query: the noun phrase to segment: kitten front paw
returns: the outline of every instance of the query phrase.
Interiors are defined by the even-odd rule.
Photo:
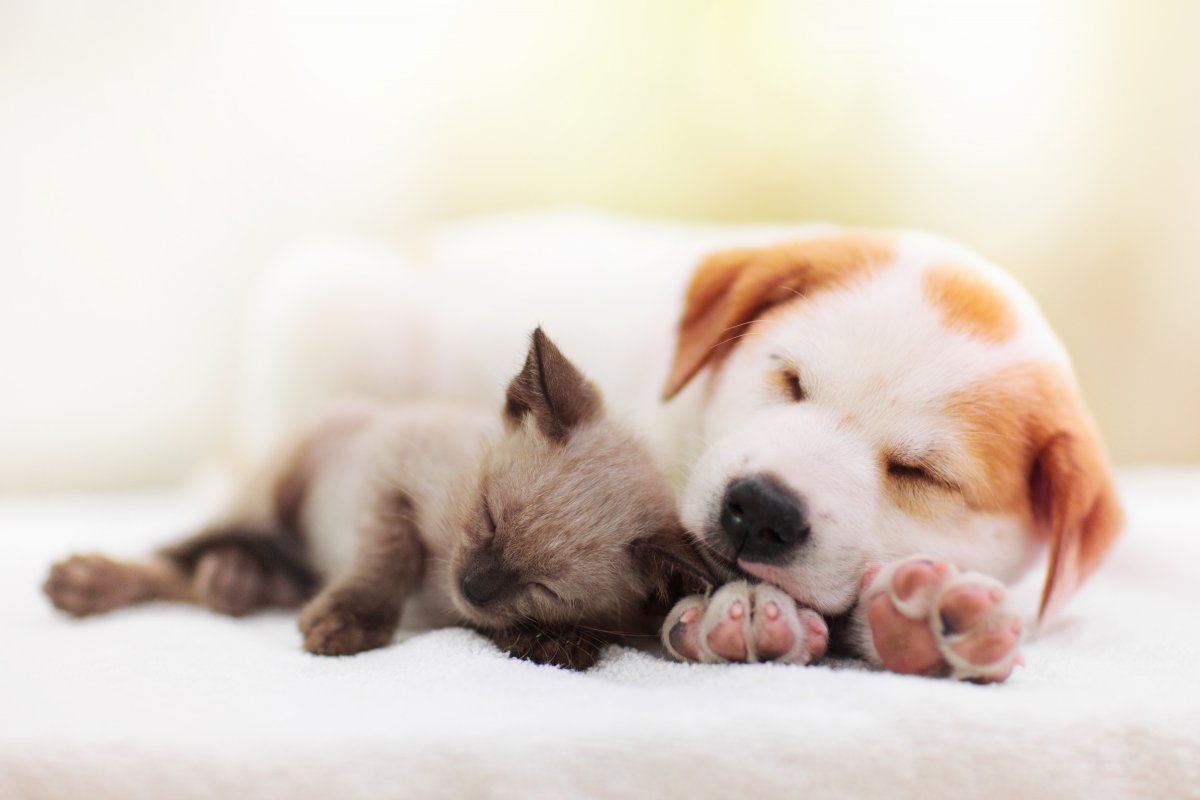
[[[512,657],[575,670],[585,670],[596,664],[602,648],[608,642],[603,638],[579,629],[547,629],[527,627],[518,627],[491,633],[491,639]]]
[[[320,594],[301,612],[298,623],[303,637],[303,646],[306,651],[317,655],[338,656],[355,654],[387,645],[393,637],[399,622],[399,609],[379,602],[376,598],[358,592],[334,589]]]

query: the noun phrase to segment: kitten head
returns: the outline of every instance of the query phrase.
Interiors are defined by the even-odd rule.
[[[600,392],[538,328],[533,333],[525,366],[509,385],[504,410],[504,433],[485,453],[474,493],[462,510],[463,535],[451,558],[454,606],[479,627],[494,632],[523,628],[551,639],[563,635],[602,639],[601,632],[634,633],[647,614],[685,592],[698,590],[710,579],[707,565],[678,522],[675,498],[667,476],[647,446],[627,429],[607,418]]]

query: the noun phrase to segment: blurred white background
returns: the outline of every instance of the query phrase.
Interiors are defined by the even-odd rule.
[[[582,205],[631,214],[718,221],[803,221],[927,228],[961,240],[1012,270],[1036,294],[1075,357],[1085,391],[1121,463],[1200,459],[1200,267],[1200,3],[907,0],[841,2],[564,0],[541,2],[219,2],[0,0],[0,490],[117,488],[174,482],[219,446],[231,427],[243,317],[257,277],[284,251],[314,237],[359,236],[400,243],[439,221],[480,213]]]

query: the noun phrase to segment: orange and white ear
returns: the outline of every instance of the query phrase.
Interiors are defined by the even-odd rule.
[[[1039,620],[1055,614],[1079,586],[1100,564],[1122,529],[1124,517],[1115,489],[1113,477],[1097,435],[1091,430],[1072,426],[1053,431],[1036,456],[1030,479],[1030,493],[1035,522],[1040,532],[1049,537],[1049,561],[1039,609]],[[1086,414],[1081,408],[1077,411],[1081,417]]]
[[[719,363],[759,317],[773,306],[807,296],[820,289],[841,284],[891,260],[892,240],[888,235],[866,232],[847,232],[769,247],[737,249],[719,252],[708,257],[695,272],[685,298],[684,311],[679,327],[673,364],[663,394],[664,400],[669,400],[685,387],[701,369]]]

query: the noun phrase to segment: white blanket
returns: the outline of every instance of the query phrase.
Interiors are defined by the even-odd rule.
[[[479,635],[456,629],[419,634],[380,651],[338,660],[303,654],[291,615],[273,614],[237,621],[183,606],[154,605],[78,622],[54,613],[37,588],[51,559],[77,549],[131,553],[185,531],[202,510],[188,495],[14,499],[0,500],[0,616],[0,798],[307,798],[820,797],[973,798],[1200,796],[1200,472],[1142,470],[1123,475],[1131,526],[1102,572],[1025,651],[1028,664],[1005,685],[984,686],[883,674],[850,663],[804,667],[679,665],[633,649],[610,647],[599,666],[582,675],[508,659]]]

